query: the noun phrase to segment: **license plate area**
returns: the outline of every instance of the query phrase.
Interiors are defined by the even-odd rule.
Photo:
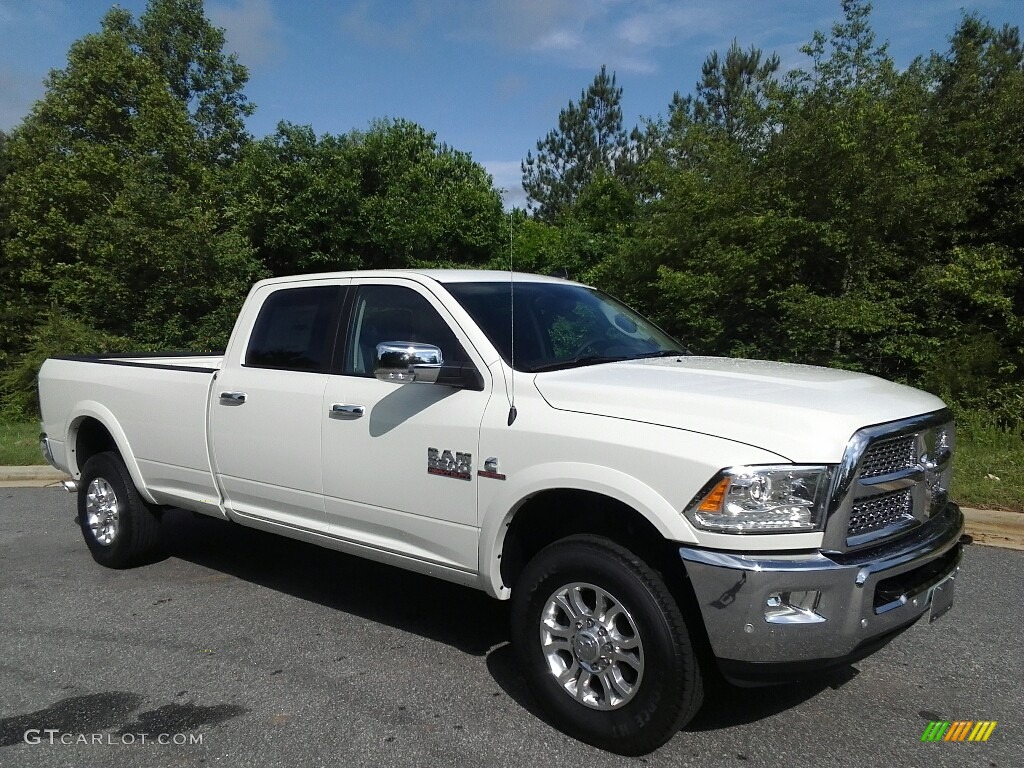
[[[955,577],[951,575],[931,588],[929,595],[930,603],[930,607],[929,622],[933,622],[940,618],[949,611],[953,604],[954,598],[954,591]]]
[[[931,605],[935,590],[946,582],[955,574],[960,556],[959,550],[955,548],[942,556],[919,567],[882,580],[877,584],[874,594],[874,610],[877,615],[905,606],[911,599],[918,598],[924,607]]]

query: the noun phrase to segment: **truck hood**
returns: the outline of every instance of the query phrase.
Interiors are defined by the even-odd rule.
[[[534,383],[546,401],[555,409],[607,416],[698,432],[752,445],[774,453],[790,461],[802,463],[834,463],[840,461],[849,438],[858,428],[943,409],[945,403],[930,394],[868,375],[827,368],[753,360],[689,356],[608,363],[536,375]]]

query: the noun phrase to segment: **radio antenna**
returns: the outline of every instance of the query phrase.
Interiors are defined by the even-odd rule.
[[[514,210],[509,213],[510,233],[509,260],[510,315],[510,364],[511,368],[510,403],[510,408],[507,421],[509,427],[516,421],[517,413],[515,402],[515,369],[514,365],[515,345],[514,320],[514,282],[513,259],[513,224]]]

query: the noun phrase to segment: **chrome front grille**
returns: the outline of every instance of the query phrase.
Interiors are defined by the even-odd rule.
[[[854,537],[884,529],[897,524],[910,522],[914,519],[912,494],[910,489],[863,499],[854,503],[850,514],[848,526],[848,537]]]
[[[842,462],[836,472],[823,546],[828,551],[843,552],[874,544],[921,524],[943,508],[947,502],[955,435],[951,414],[947,409],[929,414],[861,429],[850,439]]]
[[[893,438],[880,440],[870,445],[861,462],[860,478],[864,479],[876,477],[899,472],[916,466],[917,462],[916,440],[917,434],[910,434]]]

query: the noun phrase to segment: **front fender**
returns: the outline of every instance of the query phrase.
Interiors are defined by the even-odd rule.
[[[697,543],[696,533],[686,519],[659,493],[633,476],[609,467],[584,463],[560,462],[534,466],[517,473],[515,482],[507,484],[493,498],[482,516],[479,555],[481,587],[489,594],[500,599],[507,599],[510,595],[510,587],[502,583],[499,556],[502,552],[506,533],[515,515],[525,502],[540,492],[552,490],[575,490],[592,492],[618,501],[632,508],[650,522],[666,539],[687,543]]]

